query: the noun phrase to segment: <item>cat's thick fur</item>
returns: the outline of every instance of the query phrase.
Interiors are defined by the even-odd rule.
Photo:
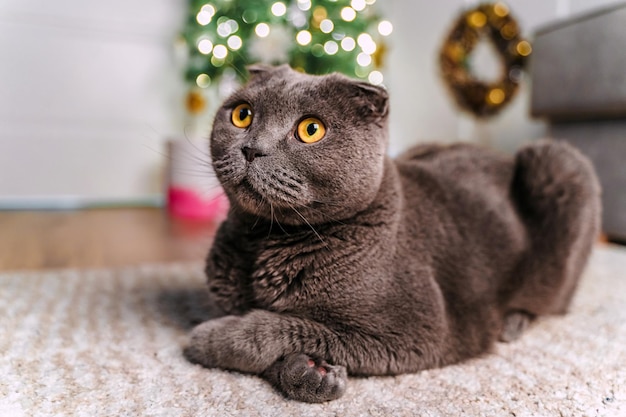
[[[388,99],[386,90],[337,75],[317,77],[300,74],[284,66],[275,68],[251,68],[251,81],[226,101],[217,114],[211,139],[212,163],[232,206],[218,232],[205,267],[213,300],[229,315],[203,323],[194,329],[184,354],[194,363],[262,375],[290,398],[314,403],[339,398],[346,388],[347,375],[393,375],[446,365],[487,352],[497,339],[512,341],[535,315],[565,313],[599,228],[599,186],[589,161],[567,144],[547,141],[525,146],[513,158],[470,145],[425,145],[415,147],[394,161],[386,156]],[[317,116],[327,127],[326,137],[314,144],[301,143],[294,135],[295,126],[305,116]],[[252,124],[244,130],[231,124],[231,111],[240,103],[249,103],[254,113]]]

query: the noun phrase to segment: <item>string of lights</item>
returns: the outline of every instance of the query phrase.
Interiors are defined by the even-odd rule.
[[[185,78],[195,88],[205,89],[218,82],[227,73],[243,81],[246,75],[245,66],[252,63],[282,64],[287,62],[295,69],[314,74],[322,74],[336,71],[350,76],[368,80],[374,84],[382,84],[383,78],[382,67],[387,47],[384,39],[392,33],[393,27],[389,21],[381,19],[374,6],[375,0],[209,0],[190,0],[188,20],[183,32],[183,36],[188,54]],[[192,110],[193,105],[188,98],[188,108]]]

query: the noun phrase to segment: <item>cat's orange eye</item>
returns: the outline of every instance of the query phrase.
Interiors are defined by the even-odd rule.
[[[317,142],[322,139],[325,135],[326,129],[323,123],[319,119],[312,117],[310,117],[303,120],[299,123],[297,127],[296,134],[297,138],[303,142],[308,143],[313,143]]]
[[[232,112],[231,116],[231,120],[234,126],[241,128],[247,128],[252,123],[253,115],[251,107],[249,104],[244,103],[235,107]]]

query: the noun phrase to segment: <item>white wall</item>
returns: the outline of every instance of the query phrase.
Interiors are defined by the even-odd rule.
[[[161,191],[164,139],[177,133],[181,109],[179,93],[180,75],[173,64],[172,45],[184,18],[186,2],[175,0],[110,0],[106,1],[66,0],[3,0],[0,4],[0,161],[0,206],[21,205],[26,202],[45,205],[78,201],[149,201]]]
[[[1,0],[0,5],[0,179],[0,207],[30,203],[50,206],[83,201],[149,201],[161,192],[165,142],[168,137],[183,135],[182,79],[173,56],[173,42],[184,21],[187,4],[185,0],[56,0]],[[521,141],[544,135],[544,124],[528,119],[528,85],[523,86],[521,93],[503,113],[487,123],[475,123],[471,117],[459,115],[439,76],[437,55],[443,39],[461,8],[475,3],[469,0],[377,0],[395,25],[386,77],[392,99],[392,154],[420,141],[461,139],[485,142],[504,149],[514,149]],[[509,0],[508,4],[527,35],[546,22],[617,2],[613,0]]]

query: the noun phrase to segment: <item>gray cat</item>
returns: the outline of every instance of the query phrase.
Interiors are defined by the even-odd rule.
[[[569,145],[557,142],[538,142],[522,148],[513,158],[470,145],[419,145],[395,160],[386,157],[388,101],[386,90],[339,75],[313,76],[298,73],[287,67],[254,67],[248,84],[223,103],[216,116],[210,143],[214,169],[232,205],[226,221],[220,226],[206,264],[210,294],[227,315],[195,327],[184,355],[193,363],[262,375],[290,399],[318,403],[340,397],[346,389],[347,374],[365,376],[407,373],[450,364],[488,352],[496,340],[511,341],[538,315],[565,313],[599,229],[599,186],[590,163]]]

